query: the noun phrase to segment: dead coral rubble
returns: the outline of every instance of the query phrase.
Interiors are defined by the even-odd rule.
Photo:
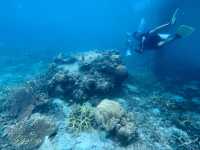
[[[119,53],[116,51],[104,51],[106,52],[90,51],[92,52],[87,52],[77,55],[72,58],[68,58],[61,55],[58,56],[53,64],[55,72],[52,76],[48,83],[48,91],[51,96],[60,96],[67,97],[75,101],[79,102],[83,100],[87,100],[94,96],[98,96],[100,97],[105,94],[109,95],[117,90],[128,77],[128,73],[126,68],[123,64],[120,57]]]

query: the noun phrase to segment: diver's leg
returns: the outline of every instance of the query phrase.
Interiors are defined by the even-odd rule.
[[[178,13],[180,9],[181,8],[177,8],[173,14],[173,15],[170,22],[171,22],[171,23],[173,26],[176,22]]]
[[[177,35],[172,35],[167,38],[159,42],[158,45],[159,47],[164,46],[164,45],[177,39],[178,39]]]
[[[153,29],[149,31],[150,34],[157,33],[162,30],[165,29],[167,29],[167,26],[170,30],[171,28],[171,27],[175,25],[176,21],[176,18],[179,11],[179,8],[177,8],[174,13],[170,21]]]

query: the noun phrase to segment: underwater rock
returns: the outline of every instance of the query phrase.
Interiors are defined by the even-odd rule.
[[[141,93],[140,89],[136,86],[131,84],[127,84],[126,87],[126,89],[128,92],[137,94]]]
[[[66,56],[62,53],[58,54],[58,55],[54,60],[55,63],[58,64],[70,64],[75,62],[77,60],[75,58],[71,56],[67,57],[64,57]]]
[[[73,92],[73,91],[75,84],[75,83],[77,79],[75,75],[71,74],[70,74],[66,71],[60,71],[56,73],[55,74],[48,82],[48,89],[49,95],[65,95],[65,93],[69,93]]]
[[[200,107],[200,98],[194,97],[196,98],[192,98],[192,102],[198,107]]]
[[[177,103],[183,103],[187,100],[185,98],[179,95],[174,95],[172,94],[170,99],[173,101],[175,101]]]
[[[175,122],[179,127],[183,129],[191,132],[192,133],[194,134],[192,135],[200,135],[200,117],[199,113],[191,112],[185,112],[185,113],[180,115],[179,117]]]
[[[123,144],[127,144],[136,137],[136,125],[134,121],[132,116],[125,111],[118,102],[113,101],[111,100],[105,99],[97,106],[95,114],[95,119],[98,125],[103,129],[110,133],[112,137],[113,136],[115,137]]]
[[[126,80],[128,76],[128,72],[126,67],[122,64],[121,58],[118,51],[93,51],[81,53],[73,56],[73,61],[68,62],[64,60],[69,59],[63,55],[59,55],[55,62],[51,65],[54,66],[54,72],[49,80],[47,81],[48,85],[47,89],[49,94],[54,97],[63,97],[71,99],[74,101],[79,102],[88,100],[95,96],[100,97],[104,96],[105,93],[109,95],[114,92],[121,87],[122,83]]]
[[[34,100],[33,93],[31,90],[32,89],[28,89],[23,87],[21,88],[16,89],[9,95],[8,100],[8,101],[12,103],[9,104],[10,111],[10,115],[15,117],[19,116],[26,111],[27,107],[30,106],[30,108],[29,108],[32,113],[32,109],[31,107]]]
[[[51,135],[56,133],[57,129],[56,125],[53,120],[48,117],[37,113],[38,114],[33,114],[30,119],[27,119],[17,123],[17,124],[7,128],[7,135],[11,143],[16,149],[17,150],[31,150],[37,148],[44,140],[46,136],[51,136]]]
[[[128,73],[127,68],[123,65],[118,65],[115,69],[115,73],[117,78],[119,79],[123,79],[128,77]]]

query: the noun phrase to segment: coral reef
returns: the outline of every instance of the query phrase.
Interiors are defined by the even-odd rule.
[[[112,135],[116,136],[118,139],[122,144],[126,144],[135,138],[137,134],[136,129],[136,125],[134,121],[132,116],[125,111],[119,103],[111,100],[105,99],[97,106],[95,114],[95,119],[97,122],[97,124]]]
[[[127,79],[128,75],[127,69],[123,64],[120,57],[119,53],[116,51],[107,51],[103,52],[95,51],[87,52],[75,56],[70,58],[59,55],[55,60],[53,64],[52,64],[54,72],[51,78],[48,82],[48,91],[51,96],[61,96],[66,97],[74,101],[79,102],[88,100],[91,98],[96,96],[99,97],[103,96],[105,94],[110,95],[108,94],[114,93],[117,89],[121,87],[122,83]],[[68,61],[65,59],[70,59]]]
[[[76,133],[80,133],[80,132],[92,129],[92,127],[94,123],[94,108],[89,104],[87,103],[82,105],[74,105],[72,108],[72,110],[70,114],[69,113],[68,122],[68,128],[76,132]]]
[[[29,150],[37,148],[43,141],[45,137],[46,136],[50,136],[55,133],[57,129],[56,125],[53,120],[46,116],[45,116],[38,114],[33,114],[30,119],[27,119],[17,123],[17,124],[12,126],[7,129],[7,135],[12,145],[18,150]]]
[[[95,103],[103,97],[106,96],[113,95],[121,88],[123,83],[128,78],[128,73],[126,68],[122,62],[118,51],[113,50],[111,51],[93,51],[77,54],[73,56],[64,56],[63,54],[59,54],[49,66],[47,71],[26,82],[22,85],[9,91],[9,93],[5,101],[5,107],[2,109],[11,121],[7,126],[11,126],[12,124],[16,124],[9,128],[5,133],[8,133],[8,137],[11,142],[11,144],[17,148],[22,149],[37,147],[43,140],[44,136],[49,135],[45,129],[42,133],[36,124],[40,124],[41,127],[46,126],[48,131],[48,121],[42,116],[33,113],[39,113],[48,115],[56,109],[52,99],[54,98],[60,98],[66,102],[71,103],[81,103],[87,101]],[[91,106],[83,104],[85,105],[78,105],[74,107],[69,116],[68,123],[68,127],[75,130],[77,132],[85,131],[91,128],[94,121],[94,110]],[[28,138],[29,134],[35,135],[29,139]],[[67,115],[64,113],[62,115]],[[4,140],[5,144],[6,140]]]
[[[152,72],[145,72],[139,73],[136,67],[132,71],[135,73],[127,79],[128,75],[127,69],[123,63],[118,52],[114,50],[109,51],[94,51],[79,53],[69,56],[59,54],[49,66],[45,72],[41,72],[39,65],[22,65],[17,67],[13,66],[14,70],[8,69],[14,74],[7,77],[14,79],[24,75],[24,67],[42,74],[35,76],[31,74],[32,78],[28,77],[21,78],[10,86],[10,84],[4,76],[0,75],[0,83],[7,83],[0,86],[0,149],[5,150],[22,150],[41,149],[39,150],[54,149],[58,150],[67,149],[73,149],[82,150],[91,149],[100,150],[104,149],[113,150],[115,149],[120,150],[128,149],[133,150],[147,150],[145,149],[160,150],[174,149],[181,150],[196,150],[200,149],[200,98],[200,81],[186,82],[179,84],[173,81],[167,80],[165,82],[157,80]],[[24,80],[25,84],[16,85]],[[103,98],[115,99],[115,101]],[[45,66],[49,64],[48,60]]]

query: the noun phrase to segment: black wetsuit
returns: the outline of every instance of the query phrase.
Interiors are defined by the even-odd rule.
[[[150,50],[153,49],[158,49],[159,47],[158,43],[162,41],[162,38],[156,33],[151,34],[149,32],[143,33],[142,33],[139,38],[138,41],[139,39],[139,47],[142,48],[142,41],[144,37],[143,48],[144,49]]]

